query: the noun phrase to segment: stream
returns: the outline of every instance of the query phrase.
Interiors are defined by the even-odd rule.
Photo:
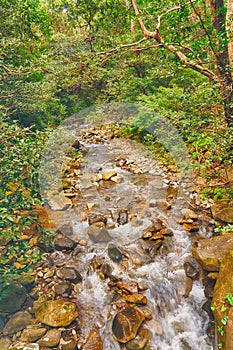
[[[214,348],[207,334],[209,319],[207,313],[201,309],[205,299],[202,285],[200,281],[194,281],[192,290],[188,297],[184,298],[184,294],[186,277],[183,265],[186,258],[190,255],[191,237],[178,222],[182,215],[182,210],[188,206],[185,197],[185,188],[178,191],[178,181],[175,175],[173,179],[168,180],[163,168],[148,153],[144,147],[133,141],[114,138],[113,140],[95,142],[95,138],[85,134],[81,141],[85,149],[84,159],[79,170],[77,187],[80,194],[75,200],[73,209],[67,212],[60,221],[60,225],[69,222],[73,227],[72,240],[88,242],[84,249],[78,254],[78,262],[79,270],[83,278],[81,286],[76,291],[75,297],[79,306],[79,322],[85,335],[92,327],[99,328],[103,343],[103,349],[108,350],[126,349],[124,345],[120,345],[113,336],[112,326],[113,318],[116,312],[119,299],[109,286],[109,278],[102,278],[95,268],[103,263],[111,268],[111,274],[117,278],[128,283],[135,282],[148,288],[142,292],[146,297],[148,306],[153,312],[153,318],[144,322],[145,327],[150,330],[152,337],[146,346],[145,350],[210,350]],[[158,218],[166,223],[166,227],[173,232],[173,236],[165,237],[158,251],[153,241],[146,241],[140,237]],[[102,215],[107,221],[106,227],[100,235],[90,231],[90,227],[87,218],[81,219],[80,213],[86,213],[87,217],[93,215]],[[112,259],[109,255],[109,247],[117,248],[122,254],[123,259]],[[103,181],[101,173],[115,172],[115,181]],[[59,252],[61,260],[63,253]]]

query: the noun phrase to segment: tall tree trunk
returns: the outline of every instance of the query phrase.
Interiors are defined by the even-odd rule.
[[[223,0],[210,0],[211,11],[212,19],[212,23],[215,30],[216,38],[218,38],[215,48],[215,55],[216,67],[217,73],[221,87],[221,94],[223,99],[224,105],[225,117],[228,125],[233,127],[233,84],[230,66],[230,61],[229,56],[228,45],[226,17]]]
[[[226,28],[228,40],[228,46],[229,60],[231,68],[232,70],[233,68],[233,2],[232,0],[228,0],[227,3],[226,23]]]

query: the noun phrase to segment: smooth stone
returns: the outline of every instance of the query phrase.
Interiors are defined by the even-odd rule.
[[[75,350],[76,348],[77,343],[76,342],[74,339],[66,340],[62,338],[60,340],[59,346],[59,350]]]
[[[0,338],[0,349],[3,350],[8,350],[9,346],[10,348],[11,342],[10,338],[9,338],[5,336],[1,337]]]
[[[132,294],[137,293],[138,293],[138,283],[136,282],[121,282],[121,281],[116,283],[117,288],[121,289]]]
[[[233,238],[232,234],[225,234],[223,235],[217,236],[205,239],[199,241],[197,247],[191,247],[192,253],[195,258],[205,270],[210,271],[219,272],[220,264],[223,259],[229,252],[229,251],[233,250]]]
[[[120,225],[124,225],[128,223],[128,213],[127,209],[121,209],[118,214],[117,223]]]
[[[111,244],[110,244],[108,248],[108,255],[112,261],[118,262],[122,261],[122,257],[123,257],[121,252],[115,245]]]
[[[152,336],[151,332],[147,329],[142,327],[139,331],[137,335],[134,340],[129,341],[126,345],[126,349],[129,350],[140,350],[144,349],[149,341],[151,340]]]
[[[99,333],[95,330],[90,330],[89,334],[88,335],[87,340],[83,348],[83,350],[101,350],[103,349],[103,345],[102,340]]]
[[[107,172],[103,174],[102,173],[102,178],[104,181],[108,181],[109,180],[113,177],[117,176],[117,172],[113,171],[109,171],[111,172]]]
[[[194,279],[199,275],[200,271],[200,267],[195,258],[191,256],[187,256],[189,257],[185,258],[184,264],[184,268],[186,276],[191,278]]]
[[[36,341],[40,338],[43,337],[47,330],[46,328],[27,328],[29,329],[24,329],[21,335],[20,340],[23,342],[32,342]]]
[[[126,343],[131,340],[135,338],[139,328],[145,319],[144,315],[136,309],[132,307],[127,307],[127,308],[123,310],[116,314],[113,321],[112,328],[113,334],[117,341],[121,343]]]
[[[66,295],[70,295],[72,292],[72,288],[70,284],[65,282],[60,282],[62,283],[58,283],[53,286],[53,289],[55,293],[55,295],[59,296]]]
[[[137,309],[144,315],[145,319],[151,320],[153,317],[153,312],[148,306],[142,305],[137,305],[136,308]]]
[[[146,296],[143,295],[138,293],[134,293],[136,294],[128,295],[124,296],[123,299],[128,302],[130,303],[141,304],[145,305],[147,304],[147,300]]]
[[[90,226],[87,231],[88,234],[90,238],[94,243],[109,242],[113,239],[112,238],[109,234],[108,230],[104,228],[94,227],[96,226]]]
[[[5,325],[5,323],[6,323],[4,318],[0,316],[0,333],[1,333]]]
[[[3,330],[3,334],[5,335],[17,333],[17,332],[22,330],[32,323],[33,321],[32,317],[30,313],[26,311],[21,311],[19,312],[18,312],[11,317],[5,326]]]
[[[122,178],[118,176],[113,176],[113,178],[112,176],[110,180],[114,182],[115,183],[121,183],[122,182]]]
[[[62,267],[57,270],[57,275],[59,278],[67,280],[74,283],[80,282],[82,281],[82,277],[79,272],[75,269],[71,267]]]
[[[14,350],[40,350],[39,345],[35,343],[24,343],[20,342],[16,344],[11,346],[9,349]]]
[[[89,215],[88,222],[90,226],[97,223],[103,223],[105,226],[107,222],[107,218],[104,215],[100,214],[94,214],[90,216]]]
[[[17,283],[13,282],[5,285],[1,285],[0,290],[1,299],[0,300],[0,313],[13,313],[21,309],[21,308],[25,301],[27,297],[27,293],[25,288],[21,285]]]
[[[62,237],[60,238],[56,238],[54,242],[55,248],[60,251],[65,250],[67,251],[72,250],[76,247],[77,243],[73,241],[73,240],[68,237]]]
[[[71,324],[78,316],[78,312],[77,309],[76,304],[72,302],[68,302],[60,300],[48,300],[50,301],[43,302],[35,311],[36,318],[41,322],[52,327],[67,326]]]
[[[61,211],[67,209],[73,205],[72,201],[68,198],[63,195],[55,195],[51,193],[50,197],[48,194],[49,201],[48,199],[48,203],[51,209],[57,211]]]
[[[57,329],[50,329],[52,330],[48,330],[47,333],[36,343],[39,344],[41,346],[53,347],[57,346],[60,340],[61,336],[61,331]]]

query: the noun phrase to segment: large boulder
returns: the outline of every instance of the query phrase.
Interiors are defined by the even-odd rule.
[[[199,241],[197,247],[192,247],[192,251],[193,255],[205,270],[210,271],[219,271],[220,265],[224,257],[228,254],[230,250],[233,250],[233,234],[225,234],[223,235],[209,238]]]
[[[145,318],[145,316],[137,309],[133,307],[128,307],[116,314],[115,319],[114,317],[112,328],[114,336],[119,343],[126,343],[136,337],[138,330]]]
[[[20,310],[26,299],[27,295],[26,289],[21,285],[20,284],[15,282],[10,282],[12,283],[2,284],[0,287],[0,296],[1,294],[0,303],[0,313],[13,313],[19,310]]]
[[[21,311],[19,312],[18,312],[12,316],[5,326],[3,330],[3,334],[5,335],[17,333],[19,331],[20,331],[25,328],[29,325],[33,323],[33,321],[32,317],[30,313],[26,311]]]
[[[225,200],[220,200],[216,202],[215,203],[215,204],[211,206],[211,211],[214,219],[229,223],[233,223],[233,206],[232,202]]]
[[[214,293],[212,301],[214,308],[214,313],[217,326],[222,326],[224,329],[224,333],[222,336],[218,331],[218,343],[221,343],[223,345],[222,350],[233,350],[233,308],[228,304],[226,300],[226,296],[233,291],[233,250],[227,254],[227,255],[222,262],[219,275],[214,289]],[[223,325],[222,320],[224,316],[228,317],[227,322],[225,326]],[[223,305],[227,310],[222,309]]]
[[[71,302],[67,302],[62,300],[50,300],[41,304],[35,311],[36,318],[41,322],[52,327],[56,327],[67,326],[70,324],[77,318],[78,314],[77,308],[75,303]]]

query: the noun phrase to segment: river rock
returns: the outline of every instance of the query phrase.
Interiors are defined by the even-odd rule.
[[[60,340],[61,336],[61,331],[57,329],[51,329],[47,331],[47,333],[36,343],[39,344],[41,346],[53,347],[57,346]]]
[[[3,350],[8,350],[8,349],[11,344],[11,342],[10,338],[9,338],[5,336],[3,337],[1,337],[0,340],[0,349]]]
[[[26,311],[21,311],[19,312],[18,312],[12,316],[5,326],[3,330],[3,334],[5,335],[17,333],[19,331],[20,331],[25,328],[29,325],[32,324],[33,320],[32,317],[30,313]]]
[[[36,341],[45,335],[45,334],[47,330],[46,328],[27,328],[29,329],[24,329],[21,335],[20,340],[23,342],[32,342]]]
[[[21,285],[17,283],[13,282],[12,283],[4,284],[6,285],[2,284],[0,287],[0,296],[1,294],[0,303],[0,313],[13,313],[19,310],[20,310],[26,299],[27,295],[26,289]]]
[[[53,286],[53,290],[54,290],[56,296],[70,295],[72,292],[72,288],[70,284],[65,282],[60,282],[62,283],[58,283]]]
[[[88,218],[88,222],[90,226],[94,224],[101,223],[105,224],[103,225],[105,226],[107,222],[107,218],[104,215],[100,214],[92,214],[94,215],[90,215]]]
[[[102,340],[99,334],[96,330],[90,330],[89,334],[88,335],[87,340],[83,348],[83,350],[101,350],[103,349],[103,345]]]
[[[79,272],[75,269],[71,267],[62,267],[57,270],[57,276],[62,279],[64,279],[71,282],[75,283],[80,282],[82,281],[82,277]]]
[[[132,340],[127,343],[126,344],[126,349],[129,350],[140,350],[144,349],[148,342],[151,340],[152,336],[151,332],[148,329],[141,327],[136,337]]]
[[[109,242],[113,239],[112,238],[109,234],[108,230],[104,228],[100,228],[95,226],[90,226],[87,231],[88,234],[90,238],[94,243]]]
[[[16,350],[40,350],[39,345],[35,343],[27,343],[19,342],[15,344],[10,347],[9,349]]]
[[[191,223],[184,223],[183,226],[184,229],[189,232],[197,232],[199,230],[199,226],[197,222],[193,222]]]
[[[127,307],[127,308],[121,311],[115,315],[112,326],[113,333],[116,340],[120,342],[121,343],[126,343],[136,337],[138,330],[145,318],[144,316],[139,310],[132,307]]]
[[[122,256],[123,258],[121,251],[120,252],[119,248],[112,244],[109,244],[108,251],[108,255],[112,261],[118,262],[122,261]]]
[[[127,209],[121,209],[118,214],[117,223],[120,225],[124,225],[128,223],[128,213]]]
[[[198,219],[198,215],[192,210],[185,208],[187,209],[182,209],[181,211],[184,216],[185,219],[194,219],[194,220]]]
[[[75,303],[71,302],[68,302],[60,300],[50,300],[41,304],[35,311],[36,318],[41,322],[52,327],[68,326],[71,323],[77,318],[78,314],[77,308]]]
[[[141,304],[145,305],[147,304],[147,300],[146,296],[143,295],[138,293],[134,293],[136,294],[128,295],[124,296],[123,299],[128,302],[130,303]]]
[[[117,172],[113,171],[109,171],[111,172],[107,172],[102,175],[102,179],[105,181],[107,181],[111,179],[113,177],[117,176]]]
[[[78,244],[71,239],[68,237],[64,236],[62,237],[57,237],[54,242],[55,248],[60,251],[64,250],[66,251],[73,250],[76,246]]]
[[[62,338],[60,340],[59,346],[59,350],[75,350],[76,348],[77,343],[75,343],[77,342],[73,339],[66,340]]]
[[[232,234],[227,234],[223,235],[204,239],[198,242],[198,246],[191,249],[194,257],[201,265],[205,270],[210,271],[219,271],[221,261],[229,252],[229,251],[233,249],[233,238]]]
[[[153,313],[151,309],[147,306],[143,305],[137,305],[135,308],[139,310],[139,312],[140,312],[144,315],[145,319],[151,320],[153,317]]]
[[[226,298],[227,294],[233,291],[233,252],[231,251],[226,255],[221,264],[219,276],[216,283],[214,290],[214,294],[213,296],[212,303],[214,307],[214,312],[216,323],[217,325],[221,325],[221,321],[224,316],[228,316],[227,324],[224,328],[225,333],[222,337],[218,331],[218,343],[222,343],[224,350],[233,350],[233,317],[232,306],[227,305]],[[222,313],[221,309],[224,304],[226,307],[226,311]]]
[[[184,264],[184,268],[186,276],[192,278],[192,279],[196,279],[200,271],[200,267],[195,258],[191,256],[187,256],[189,257],[185,258]]]
[[[116,282],[116,286],[120,289],[122,289],[122,290],[127,292],[131,294],[138,293],[138,283],[136,282],[124,282],[118,281],[120,282]]]
[[[53,193],[49,194],[51,195],[47,194],[48,199],[48,203],[52,210],[59,211],[61,211],[67,209],[73,205],[71,204],[73,204],[71,200],[63,195],[54,195]]]
[[[233,223],[233,206],[232,202],[224,200],[220,200],[216,202],[215,203],[215,204],[211,206],[211,211],[214,219],[229,223]]]

